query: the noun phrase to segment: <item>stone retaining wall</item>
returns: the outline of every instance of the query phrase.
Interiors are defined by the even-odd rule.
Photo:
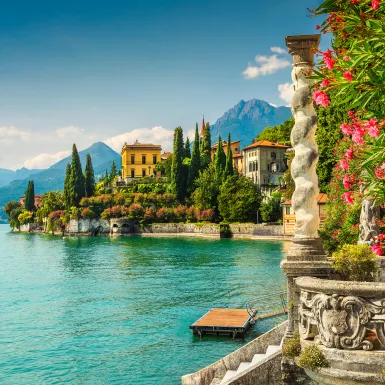
[[[109,234],[110,232],[110,225],[109,221],[100,219],[81,219],[77,220],[73,218],[66,226],[65,230],[69,235],[73,235],[77,234],[82,235],[88,235]]]

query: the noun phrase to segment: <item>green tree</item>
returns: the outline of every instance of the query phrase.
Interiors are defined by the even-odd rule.
[[[205,169],[211,162],[211,130],[210,125],[207,121],[205,128],[204,134],[201,143],[200,154],[201,152],[201,169]]]
[[[191,158],[191,156],[190,141],[188,137],[187,137],[184,147],[184,157],[187,158]]]
[[[202,210],[211,209],[217,210],[218,204],[218,198],[221,182],[218,178],[213,164],[211,163],[205,170],[201,171],[196,179],[195,183],[197,187],[191,196],[195,206]]]
[[[194,182],[198,175],[200,168],[200,158],[199,137],[198,124],[196,124],[195,135],[192,152],[190,168],[188,177],[188,181],[187,185],[190,192],[193,190]]]
[[[19,215],[23,212],[23,208],[21,204],[19,202],[15,201],[9,201],[11,202],[7,202],[7,203],[4,210],[8,218],[10,225],[11,228],[18,228],[20,227],[20,223],[18,219]]]
[[[243,176],[232,176],[225,181],[220,188],[220,192],[218,198],[218,204],[219,212],[225,221],[232,222],[256,222],[258,216],[258,212],[262,200],[262,196],[259,191],[257,185],[253,183],[251,179]]]
[[[281,200],[282,194],[278,192],[273,192],[269,198],[265,201],[262,202],[260,208],[260,212],[262,221],[267,222],[275,222],[281,219],[282,215]]]
[[[31,212],[35,210],[35,206],[34,202],[35,198],[34,189],[34,183],[33,181],[29,181],[28,184],[28,186],[25,192],[24,206],[26,210],[31,211]]]
[[[111,167],[110,175],[110,179],[113,181],[117,175],[116,165],[114,161],[113,160]]]
[[[85,189],[86,197],[90,197],[94,195],[95,187],[95,182],[94,171],[90,154],[87,154],[86,159],[86,163],[84,175],[85,181]]]
[[[80,201],[85,195],[85,182],[79,155],[75,144],[74,143],[72,150],[71,172],[70,183],[70,190],[69,188],[70,196],[69,194],[70,207],[74,206],[78,207]]]
[[[224,172],[226,164],[226,156],[224,152],[221,138],[219,135],[217,151],[214,159],[215,171],[217,175],[218,179],[222,180]]]
[[[63,194],[59,191],[51,191],[43,193],[39,206],[36,213],[37,218],[41,221],[43,218],[47,218],[49,214],[55,211],[62,210],[65,208],[64,197],[64,191]]]
[[[70,199],[71,191],[71,164],[67,164],[65,178],[64,182],[63,195],[63,200],[65,208],[67,208],[67,209],[71,207],[71,197]]]
[[[170,191],[176,195],[178,200],[181,201],[184,199],[185,193],[185,187],[184,185],[185,177],[183,173],[183,156],[184,152],[183,141],[183,131],[181,127],[177,127],[174,132],[173,154],[172,157],[171,178],[170,187]]]
[[[280,144],[290,145],[290,139],[291,131],[293,127],[295,122],[293,117],[283,123],[283,124],[271,127],[266,127],[256,138],[257,141],[263,140],[267,140],[273,142],[282,143]]]
[[[339,105],[337,106],[330,106],[329,108],[319,107],[317,110],[318,122],[318,126],[316,134],[316,140],[318,147],[319,159],[317,167],[317,172],[321,192],[329,192],[329,186],[332,176],[334,167],[339,160],[336,155],[336,151],[334,149],[337,143],[342,139],[343,135],[340,128],[341,124],[347,121],[348,117],[347,105]]]
[[[233,156],[231,148],[231,136],[229,132],[228,137],[227,153],[224,174],[224,179],[226,179],[230,176],[234,175],[233,158]]]

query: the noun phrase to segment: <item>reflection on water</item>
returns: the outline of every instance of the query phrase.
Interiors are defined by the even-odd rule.
[[[281,321],[280,317],[257,323],[245,340],[210,337],[201,341],[192,335],[189,326],[212,307],[242,307],[255,296],[285,289],[285,278],[279,267],[285,243],[249,240],[174,238],[142,238],[138,237],[116,238],[62,238],[49,235],[25,234],[9,234],[7,226],[0,226],[1,261],[0,286],[1,323],[0,334],[0,383],[9,384],[157,384],[166,385],[179,384],[181,375],[198,370],[234,350]]]

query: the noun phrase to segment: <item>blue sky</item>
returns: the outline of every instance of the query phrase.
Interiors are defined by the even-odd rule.
[[[173,128],[180,125],[189,133],[204,112],[206,119],[213,123],[228,109],[243,99],[259,98],[277,105],[288,104],[280,96],[278,86],[290,82],[290,70],[291,57],[274,47],[285,48],[284,39],[286,35],[314,33],[318,20],[310,18],[306,10],[321,1],[289,0],[262,1],[258,0],[217,0],[65,1],[23,1],[3,2],[0,17],[0,82],[2,90],[0,94],[0,166],[14,169],[22,166],[33,167],[46,167],[67,154],[74,140],[82,150],[97,140],[105,141],[117,150],[123,140],[160,141],[168,151]],[[243,73],[250,63],[251,69],[252,79]],[[327,46],[329,40],[323,36],[322,49]],[[255,61],[257,54],[262,57]]]

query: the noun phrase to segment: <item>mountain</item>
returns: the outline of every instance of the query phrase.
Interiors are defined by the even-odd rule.
[[[30,175],[35,174],[42,171],[43,170],[36,169],[30,170],[26,168],[22,168],[15,171],[7,169],[0,168],[0,187],[4,186],[8,184],[14,180],[27,178]]]
[[[264,128],[269,126],[273,126],[281,124],[292,116],[291,111],[289,107],[275,107],[264,101],[256,99],[247,101],[241,100],[239,103],[229,110],[212,125],[211,130],[212,143],[217,142],[219,134],[226,141],[229,131],[233,140],[241,140],[241,148],[251,143],[256,136],[261,133]]]
[[[35,186],[35,193],[40,194],[52,190],[62,190],[65,176],[65,171],[67,164],[71,162],[71,157],[67,157],[53,165],[49,168],[23,178],[13,181],[7,185],[0,188],[0,219],[5,216],[1,209],[9,200],[19,200],[19,197],[24,195],[29,180],[34,180]],[[105,144],[101,142],[97,142],[88,148],[79,152],[80,159],[84,171],[85,165],[85,160],[88,153],[91,155],[96,180],[105,174],[106,169],[110,170],[113,160],[119,169],[121,162],[121,156]]]

